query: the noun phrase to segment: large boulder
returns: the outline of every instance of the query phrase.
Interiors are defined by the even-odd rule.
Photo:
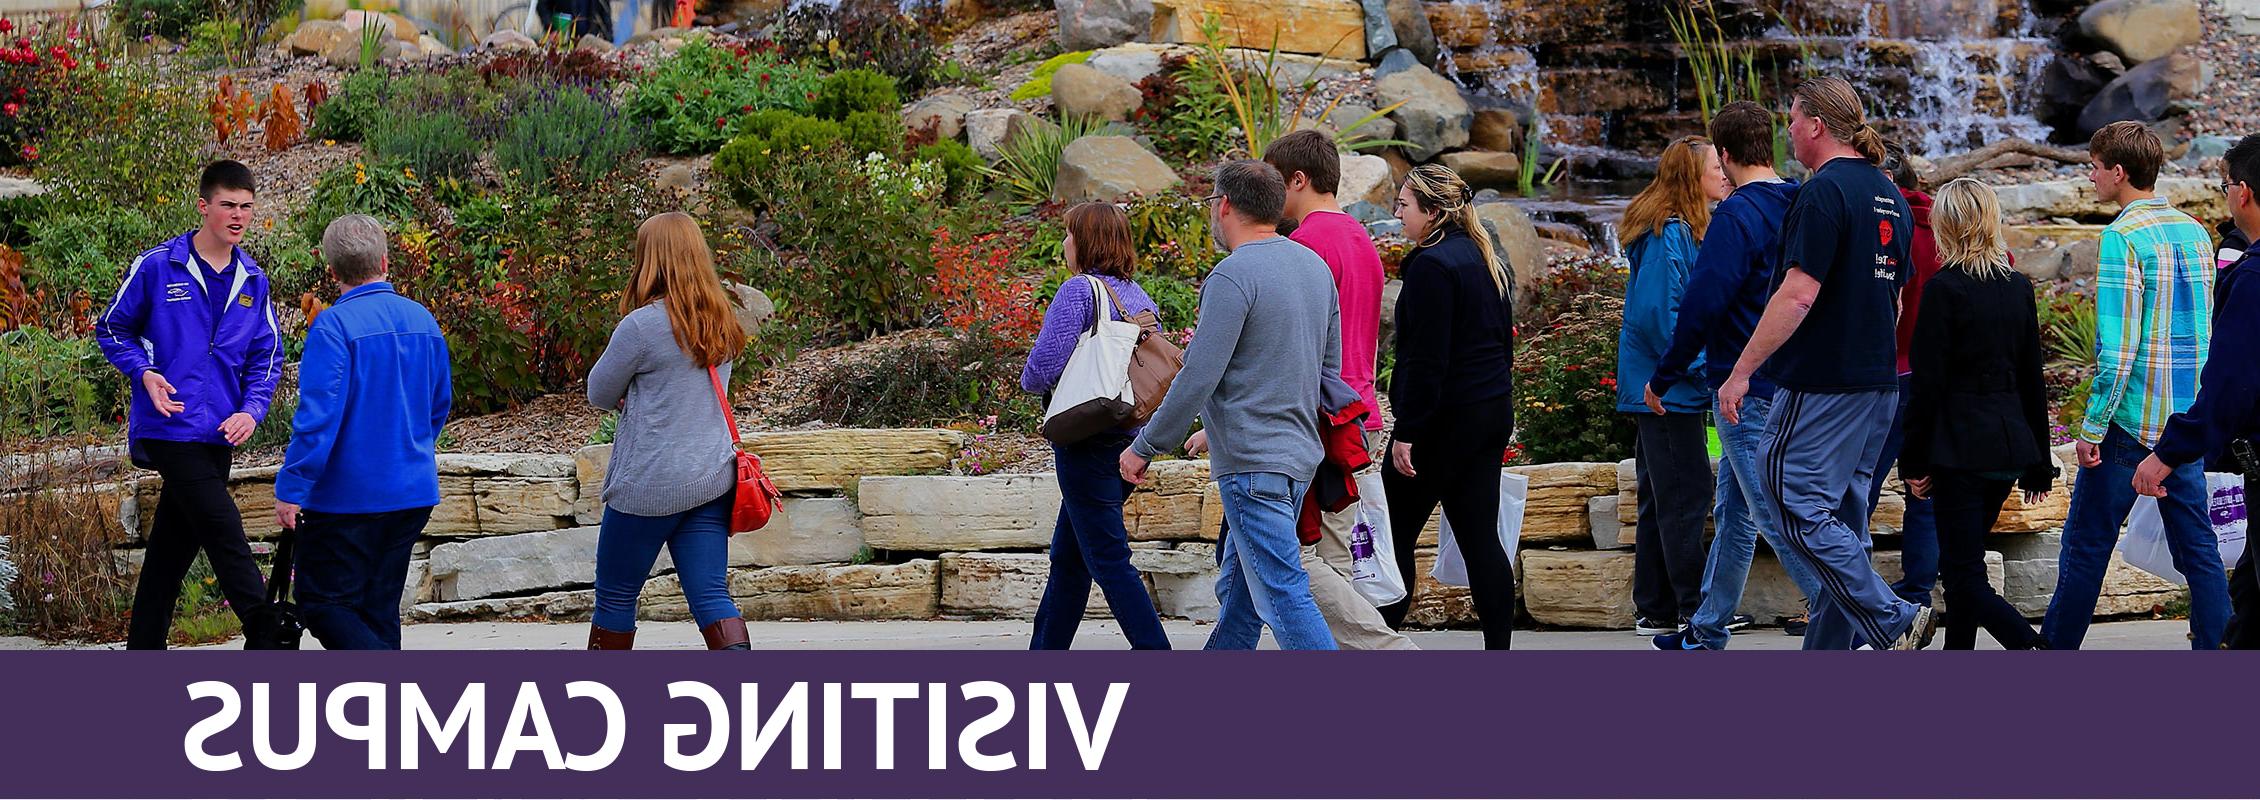
[[[1510,108],[1488,108],[1474,112],[1471,124],[1469,146],[1475,149],[1511,153],[1520,153],[1523,134],[1523,127],[1520,117]]]
[[[2044,67],[2038,80],[2033,113],[2036,119],[2056,129],[2070,131],[2076,129],[2080,115],[2087,106],[2118,74],[2105,69],[2094,60],[2067,56],[2053,59]]]
[[[1062,117],[1094,117],[1110,121],[1125,121],[1144,101],[1141,92],[1131,83],[1083,64],[1066,64],[1052,76],[1052,99]]]
[[[1002,158],[1002,145],[1017,131],[1022,130],[1041,119],[1022,110],[1010,108],[973,110],[964,116],[964,128],[968,144],[976,154],[992,163]]]
[[[956,93],[943,93],[926,97],[910,104],[902,109],[901,117],[906,128],[915,131],[922,130],[930,126],[934,128],[939,138],[945,140],[956,140],[965,127],[967,115],[978,109],[977,101],[965,95]]]
[[[2078,18],[2079,29],[2083,34],[2104,44],[2132,64],[2163,57],[2184,46],[2199,43],[2204,33],[2197,0],[2102,0],[2084,10]]]
[[[729,589],[741,612],[750,619],[814,619],[837,620],[922,619],[934,617],[939,608],[939,561],[922,559],[898,564],[871,564],[844,566],[789,566],[732,572]]]
[[[284,46],[294,55],[323,55],[340,42],[352,41],[358,46],[359,31],[347,28],[342,22],[328,19],[313,19],[301,23],[285,41]]]
[[[756,432],[744,435],[744,449],[761,457],[768,474],[781,491],[843,490],[858,486],[863,476],[928,474],[944,469],[958,452],[966,434],[942,429],[824,429],[800,431]]]
[[[1468,142],[1472,113],[1457,84],[1424,68],[1403,70],[1380,79],[1374,86],[1375,97],[1384,107],[1402,103],[1391,115],[1399,124],[1401,138],[1409,142],[1406,154],[1415,161],[1426,161],[1447,150],[1463,146]]]
[[[1132,194],[1153,194],[1172,188],[1180,182],[1177,174],[1161,159],[1128,136],[1100,135],[1080,138],[1066,146],[1061,154],[1054,186],[1054,194],[1065,202],[1100,201],[1115,201]]]
[[[1440,162],[1455,172],[1471,187],[1477,189],[1509,189],[1515,187],[1522,168],[1519,157],[1511,153],[1474,150],[1447,153],[1440,157]]]
[[[2047,181],[2029,181],[1995,187],[2004,220],[2015,222],[2064,218],[2078,221],[2107,222],[2121,210],[2116,204],[2105,204],[2096,198],[2090,182],[2083,178]],[[2217,188],[2218,178],[2195,176],[2164,176],[2157,180],[2156,191],[2177,208],[2201,219],[2219,219],[2226,215],[2224,196]]]
[[[1133,42],[1095,51],[1083,63],[1093,68],[1134,84],[1160,71],[1166,54],[1174,51],[1190,51],[1182,45],[1167,45],[1139,42]]]
[[[730,296],[733,311],[743,330],[750,334],[756,333],[764,321],[774,315],[776,310],[774,303],[765,293],[754,287],[726,280],[723,285]]]
[[[1395,190],[1387,161],[1377,156],[1342,152],[1339,156],[1340,178],[1337,189],[1337,199],[1345,205],[1361,202],[1387,207]]]
[[[2210,79],[2211,68],[2203,60],[2185,53],[2176,53],[2145,62],[2110,82],[2091,100],[2078,117],[2078,136],[2085,137],[2112,122],[2127,120],[2154,122],[2190,108],[2199,102]]]
[[[2260,0],[2221,0],[2220,7],[2224,21],[2230,32],[2240,36],[2260,35]]]
[[[1336,105],[1326,116],[1326,126],[1332,128],[1343,140],[1353,137],[1370,140],[1389,140],[1397,137],[1397,123],[1386,115],[1375,116],[1373,108],[1359,103],[1344,102]],[[1358,124],[1361,120],[1367,120],[1362,124]]]
[[[1436,63],[1439,53],[1439,45],[1431,23],[1424,9],[1425,4],[1419,0],[1387,0],[1386,4],[1388,17],[1392,26],[1396,45],[1406,50],[1423,65]]]
[[[536,42],[525,34],[515,30],[505,29],[496,31],[481,40],[479,47],[484,50],[536,50],[540,47]]]
[[[1515,308],[1527,308],[1534,301],[1537,278],[1545,272],[1548,262],[1543,242],[1528,214],[1510,202],[1481,204],[1477,209],[1478,216],[1492,231],[1506,258],[1515,282]]]
[[[1066,51],[1087,50],[1108,47],[1143,38],[1149,33],[1154,15],[1153,0],[1058,0],[1056,4],[1059,42]]]

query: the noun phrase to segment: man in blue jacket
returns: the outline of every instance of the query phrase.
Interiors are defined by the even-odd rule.
[[[206,554],[228,603],[250,631],[268,616],[261,573],[246,542],[239,511],[227,489],[234,448],[247,441],[266,414],[282,364],[267,277],[238,246],[254,214],[255,184],[251,171],[236,161],[218,161],[203,171],[196,206],[203,224],[141,254],[132,262],[113,301],[95,321],[94,332],[105,357],[126,376],[132,394],[128,418],[129,449],[135,464],[156,470],[164,479],[130,617],[127,645],[130,649],[163,649],[181,584],[199,548]]]
[[[2260,466],[2252,455],[2260,446],[2260,363],[2250,355],[2260,348],[2260,252],[2260,248],[2240,247],[2237,262],[2221,273],[2209,357],[2199,379],[2199,391],[2187,411],[2171,415],[2153,453],[2140,464],[2131,480],[2138,493],[2154,497],[2166,497],[2165,481],[2179,467],[2201,461],[2210,472],[2241,472],[2247,476],[2247,504]],[[2247,135],[2230,148],[2224,157],[2227,179],[2223,184],[2233,220],[2245,242],[2260,232],[2260,144],[2260,135]],[[2230,649],[2260,649],[2260,583],[2256,583],[2254,547],[2248,542],[2228,585],[2233,609],[2223,647]]]
[[[300,391],[293,436],[275,484],[277,522],[299,533],[298,595],[307,629],[328,649],[400,649],[401,642],[399,607],[413,546],[439,499],[435,445],[450,410],[451,380],[446,340],[432,315],[422,305],[396,294],[387,280],[387,238],[381,223],[365,215],[346,215],[328,225],[320,250],[343,294],[310,325],[299,373]]]
[[[1799,184],[1781,178],[1773,168],[1774,116],[1757,102],[1737,101],[1722,108],[1712,121],[1710,133],[1735,192],[1717,206],[1686,285],[1669,346],[1644,390],[1646,407],[1662,414],[1665,397],[1694,389],[1714,391],[1726,382],[1768,303],[1772,277],[1779,261],[1779,229]],[[1771,515],[1759,514],[1759,440],[1771,415],[1774,384],[1758,375],[1735,423],[1716,415],[1723,459],[1716,480],[1716,533],[1704,573],[1701,604],[1685,630],[1651,640],[1656,649],[1723,649],[1740,620],[1735,612],[1743,592],[1758,536],[1762,533],[1795,584],[1809,597],[1819,589],[1810,567],[1788,547]],[[1689,374],[1700,354],[1703,376]]]

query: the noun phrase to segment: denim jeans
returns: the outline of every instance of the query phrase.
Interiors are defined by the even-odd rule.
[[[1204,649],[1255,649],[1263,627],[1269,625],[1281,650],[1334,650],[1335,643],[1311,593],[1308,576],[1301,564],[1301,550],[1296,526],[1307,483],[1273,471],[1226,474],[1216,479],[1228,529],[1220,554],[1220,574],[1217,585],[1219,619]]]
[[[729,523],[732,493],[687,511],[661,516],[641,516],[606,507],[597,544],[593,623],[602,629],[626,633],[635,629],[638,596],[663,545],[668,549],[689,609],[700,628],[740,615],[728,593]]]
[[[1905,511],[1900,531],[1903,577],[1892,585],[1893,592],[1908,601],[1926,606],[1931,605],[1938,578],[1940,547],[1932,499],[1915,499],[1911,494],[1905,496]],[[1869,509],[1876,509],[1888,476],[1904,447],[1904,426],[1910,400],[1912,376],[1902,375],[1899,379],[1899,399],[1881,457],[1876,465],[1868,497]]]
[[[1752,508],[1764,508],[1759,489],[1759,445],[1772,411],[1773,399],[1750,397],[1743,401],[1739,424],[1726,423],[1722,414],[1716,419],[1723,453],[1716,480],[1715,505],[1716,531],[1704,573],[1701,605],[1691,620],[1692,639],[1708,649],[1724,649],[1731,634],[1726,628],[1743,595],[1758,536],[1762,534],[1790,579],[1808,599],[1821,590],[1809,564],[1787,545],[1772,514],[1752,514]]]
[[[1132,563],[1122,509],[1133,485],[1121,479],[1117,459],[1129,440],[1104,434],[1089,441],[1054,446],[1055,470],[1063,497],[1049,552],[1050,570],[1033,627],[1031,649],[1069,649],[1082,619],[1093,583],[1100,587],[1114,616],[1133,649],[1170,649],[1170,644],[1145,583]]]
[[[433,509],[426,507],[388,512],[363,514],[336,514],[302,511],[297,536],[294,594],[301,607],[304,626],[327,650],[398,650],[401,646],[401,601],[414,545],[423,531]]]
[[[2101,465],[2081,469],[2076,479],[2069,515],[2063,531],[2056,590],[2043,621],[2042,633],[2053,650],[2078,649],[2089,626],[2113,549],[2136,498],[2131,482],[2136,467],[2150,455],[2150,449],[2115,425],[2101,444]],[[2174,567],[2189,581],[2192,648],[2200,651],[2218,649],[2230,614],[2227,581],[2210,520],[2209,501],[2202,460],[2174,469],[2163,483],[2168,495],[2157,502]]]

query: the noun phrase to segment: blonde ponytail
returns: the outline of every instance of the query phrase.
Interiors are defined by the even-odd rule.
[[[1832,138],[1853,148],[1873,164],[1880,166],[1886,156],[1883,137],[1865,122],[1865,114],[1860,96],[1847,80],[1832,76],[1817,76],[1800,83],[1792,92],[1792,103],[1802,109],[1803,113],[1820,121]]]
[[[1881,135],[1870,126],[1862,125],[1854,134],[1850,144],[1870,162],[1880,166],[1887,156],[1887,148]]]
[[[1472,190],[1464,180],[1449,168],[1435,163],[1414,168],[1405,179],[1406,185],[1411,188],[1421,209],[1460,226],[1478,246],[1495,287],[1501,297],[1506,296],[1513,286],[1512,268],[1499,257],[1497,243],[1477,213]],[[1431,229],[1419,244],[1425,247],[1441,241],[1444,229],[1441,224]]]

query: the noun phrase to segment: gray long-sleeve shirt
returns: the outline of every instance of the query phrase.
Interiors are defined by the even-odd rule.
[[[1321,408],[1341,408],[1359,397],[1340,377],[1340,313],[1332,275],[1320,256],[1283,236],[1243,243],[1217,265],[1203,285],[1198,323],[1179,375],[1131,449],[1149,459],[1180,446],[1197,412],[1209,436],[1212,475],[1274,471],[1305,482],[1312,479],[1323,455],[1319,434]]]
[[[621,512],[643,516],[666,516],[696,508],[731,491],[735,480],[734,444],[706,368],[693,362],[677,343],[663,302],[655,301],[627,315],[616,328],[607,347],[589,374],[587,393],[592,407],[611,411],[624,400],[602,493],[604,504]],[[726,363],[719,367],[726,388],[731,366]]]

